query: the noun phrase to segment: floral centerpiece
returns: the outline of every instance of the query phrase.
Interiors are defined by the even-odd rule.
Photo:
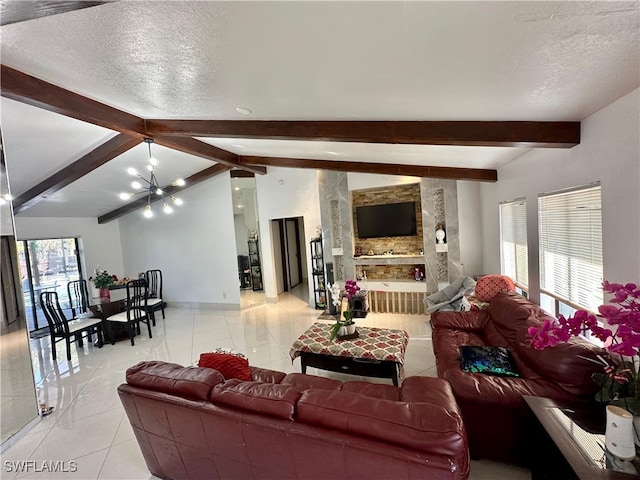
[[[346,280],[344,288],[345,292],[342,296],[342,291],[339,285],[335,282],[333,285],[329,284],[328,287],[331,293],[332,301],[333,305],[340,309],[343,304],[343,299],[345,299],[345,307],[342,312],[343,320],[339,316],[336,322],[331,329],[330,341],[334,339],[338,336],[348,334],[350,329],[348,327],[353,326],[351,333],[355,333],[355,324],[348,300],[352,298],[360,289],[355,280]]]
[[[604,319],[604,325],[600,324],[595,314],[582,310],[576,311],[574,315],[568,318],[560,315],[557,322],[546,321],[539,327],[530,327],[528,332],[531,338],[532,348],[539,349],[553,346],[589,330],[595,337],[602,341],[609,354],[607,358],[599,356],[599,361],[603,367],[603,372],[594,374],[594,380],[601,387],[595,398],[600,403],[611,403],[626,409],[635,415],[640,415],[640,376],[638,371],[640,364],[640,289],[636,284],[628,283],[624,285],[605,281],[603,285],[604,292],[612,294],[611,304],[598,306],[599,315]]]
[[[95,287],[99,289],[107,288],[115,283],[118,279],[118,277],[114,275],[108,274],[108,272],[104,270],[96,270],[95,277],[90,277],[89,280],[93,282]]]

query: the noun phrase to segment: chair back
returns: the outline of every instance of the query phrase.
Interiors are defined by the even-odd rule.
[[[41,292],[40,297],[41,308],[44,313],[50,329],[52,333],[60,335],[69,333],[67,320],[60,305],[57,292],[53,291],[49,291],[47,292]]]
[[[148,288],[149,298],[156,298],[163,299],[162,286],[163,282],[161,270],[157,269],[153,269],[145,271],[145,278],[147,282]]]
[[[147,304],[148,292],[146,279],[138,279],[130,280],[126,285],[127,294],[126,311],[128,320],[142,317],[147,315]]]
[[[89,297],[87,285],[85,278],[74,281],[67,282],[67,290],[72,316],[74,317],[82,313],[87,313],[89,306]]]

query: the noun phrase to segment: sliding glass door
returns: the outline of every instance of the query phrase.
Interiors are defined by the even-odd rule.
[[[27,240],[17,242],[17,250],[18,254],[22,289],[27,315],[28,328],[30,332],[39,331],[46,333],[47,323],[40,307],[40,293],[46,291],[56,291],[63,309],[69,308],[67,289],[67,282],[81,278],[81,271],[77,238],[63,238],[61,239]]]

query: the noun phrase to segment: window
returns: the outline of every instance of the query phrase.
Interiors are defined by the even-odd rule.
[[[526,202],[523,198],[511,202],[501,203],[500,208],[501,252],[501,273],[510,277],[521,287],[528,287],[528,258],[527,235],[526,212]]]
[[[601,189],[599,184],[595,186],[584,187],[557,193],[540,195],[538,200],[539,214],[540,256],[541,291],[573,307],[595,310],[603,303],[602,286],[603,269],[602,262],[602,229],[601,206]]]

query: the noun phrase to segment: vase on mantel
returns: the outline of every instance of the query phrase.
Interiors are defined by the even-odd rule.
[[[103,301],[110,301],[110,290],[107,288],[100,288],[100,299]]]

